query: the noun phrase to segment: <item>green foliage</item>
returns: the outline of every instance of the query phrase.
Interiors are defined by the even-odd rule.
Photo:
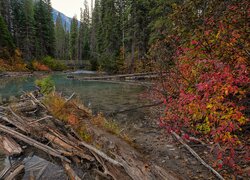
[[[12,49],[13,50],[14,48],[14,44],[10,33],[2,16],[0,14],[0,56],[2,53],[1,54],[2,48]]]
[[[102,58],[100,60],[100,67],[99,65],[100,70],[103,70],[108,72],[109,73],[117,73],[118,71],[118,67],[117,60],[116,56],[107,54],[103,54]]]
[[[55,84],[53,80],[52,80],[50,76],[48,76],[48,77],[40,79],[41,80],[36,80],[35,83],[40,89],[41,93],[45,95],[49,95],[51,93],[55,91]]]
[[[53,58],[49,56],[47,56],[42,59],[42,63],[50,68],[51,70],[58,71],[66,70],[67,67],[61,62],[60,61]]]
[[[78,21],[76,16],[74,16],[71,23],[71,27],[70,40],[70,50],[71,60],[78,60],[78,42],[77,44],[78,40]]]
[[[53,22],[51,5],[50,0],[40,0],[35,3],[34,12],[35,26],[35,30],[36,42],[35,47],[36,57],[40,58],[41,57],[48,55],[50,56],[54,56],[55,44],[54,24]]]

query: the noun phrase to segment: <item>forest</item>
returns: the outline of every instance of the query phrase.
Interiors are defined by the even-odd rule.
[[[210,146],[210,152],[216,156],[212,166],[217,170],[221,171],[226,169],[227,173],[240,174],[249,177],[250,173],[249,165],[250,159],[250,106],[249,102],[250,94],[249,64],[250,60],[250,2],[246,0],[95,0],[93,7],[89,6],[88,1],[84,0],[80,18],[74,16],[69,30],[65,25],[60,14],[53,20],[51,4],[50,0],[0,0],[0,72],[11,71],[62,71],[68,68],[63,62],[67,60],[72,62],[85,61],[90,64],[89,70],[113,74],[155,73],[159,75],[153,86],[143,96],[154,102],[162,102],[162,108],[160,112],[159,122],[160,126],[170,133],[178,133],[185,141],[190,141],[191,137],[196,137],[201,141]]]

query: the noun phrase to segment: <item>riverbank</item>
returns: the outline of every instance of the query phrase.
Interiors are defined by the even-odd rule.
[[[18,102],[0,107],[1,112],[0,123],[0,135],[9,146],[1,146],[4,152],[11,157],[14,155],[18,158],[19,165],[9,167],[0,173],[1,178],[13,178],[17,176],[22,177],[22,170],[27,170],[25,167],[28,159],[32,159],[33,155],[27,157],[23,157],[31,147],[40,151],[47,156],[50,162],[55,163],[61,167],[66,175],[71,179],[80,179],[83,177],[90,179],[102,178],[103,179],[167,179],[179,179],[177,175],[170,171],[148,161],[132,146],[129,138],[113,124],[100,115],[94,116],[88,109],[72,100],[72,96],[66,99],[57,95],[51,95],[45,99],[37,93],[27,93],[22,96]],[[52,178],[47,173],[49,161],[44,170],[36,174],[30,170],[25,172],[28,177],[34,176],[35,177]],[[14,175],[7,172],[15,172]],[[59,99],[55,102],[53,99]],[[55,103],[56,102],[61,102],[61,104]],[[65,178],[65,175],[60,176]],[[26,152],[23,154],[19,153]]]
[[[24,77],[37,76],[50,74],[53,72],[38,71],[30,72],[32,71],[20,72],[14,72],[6,71],[8,72],[4,72],[0,73],[0,77]]]

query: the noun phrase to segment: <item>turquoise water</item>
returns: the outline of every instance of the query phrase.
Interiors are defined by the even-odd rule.
[[[65,96],[69,96],[75,92],[85,105],[95,111],[110,112],[138,105],[143,103],[143,100],[139,99],[138,96],[143,90],[143,88],[139,86],[132,85],[126,84],[119,84],[103,82],[99,82],[93,81],[94,82],[86,81],[82,81],[71,79],[67,79],[65,74],[55,74],[51,76],[54,81],[58,92],[62,92]],[[9,77],[0,79],[0,104],[13,100],[17,97],[21,95],[25,91],[30,91],[35,89],[35,83],[36,77],[17,77],[11,78]]]

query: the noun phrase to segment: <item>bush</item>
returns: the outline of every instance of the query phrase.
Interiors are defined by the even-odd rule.
[[[40,89],[41,93],[44,93],[42,94],[47,95],[55,91],[55,84],[53,80],[52,80],[50,76],[47,77],[39,80],[34,81],[36,82],[35,83]]]
[[[61,62],[57,60],[52,58],[53,57],[47,56],[42,59],[42,63],[50,68],[51,70],[56,71],[62,71],[66,69],[67,69],[66,65]]]
[[[249,152],[249,147],[243,138],[242,127],[250,122],[249,117],[246,111],[247,105],[244,101],[247,100],[247,94],[249,91],[249,69],[248,67],[249,57],[245,50],[249,48],[248,34],[245,30],[247,26],[244,19],[249,10],[249,1],[242,0],[228,5],[221,3],[211,1],[211,9],[219,11],[212,6],[221,7],[223,11],[219,17],[213,15],[219,12],[208,11],[204,20],[204,24],[200,27],[199,22],[191,26],[189,22],[187,27],[185,27],[185,21],[180,19],[183,15],[185,9],[188,14],[193,7],[192,1],[186,1],[185,6],[178,7],[171,19],[177,27],[173,28],[176,31],[169,33],[161,43],[171,44],[168,46],[161,46],[159,41],[151,48],[156,52],[165,52],[159,61],[165,57],[166,73],[168,74],[162,78],[154,94],[156,99],[161,98],[165,101],[165,111],[160,123],[170,131],[174,131],[178,133],[184,132],[193,135],[198,135],[203,140],[213,145],[212,150],[217,154],[217,161],[213,164],[220,168],[226,165],[232,168],[235,172],[241,170],[240,163],[244,162],[247,163],[247,152]],[[194,30],[190,33],[185,32],[194,26]],[[169,60],[173,61],[168,64]],[[167,57],[168,52],[171,51]],[[156,57],[159,57],[157,53]]]
[[[28,67],[32,70],[39,71],[51,71],[51,69],[47,66],[43,64],[42,63],[37,61],[38,60],[35,60],[31,62],[31,67]]]

